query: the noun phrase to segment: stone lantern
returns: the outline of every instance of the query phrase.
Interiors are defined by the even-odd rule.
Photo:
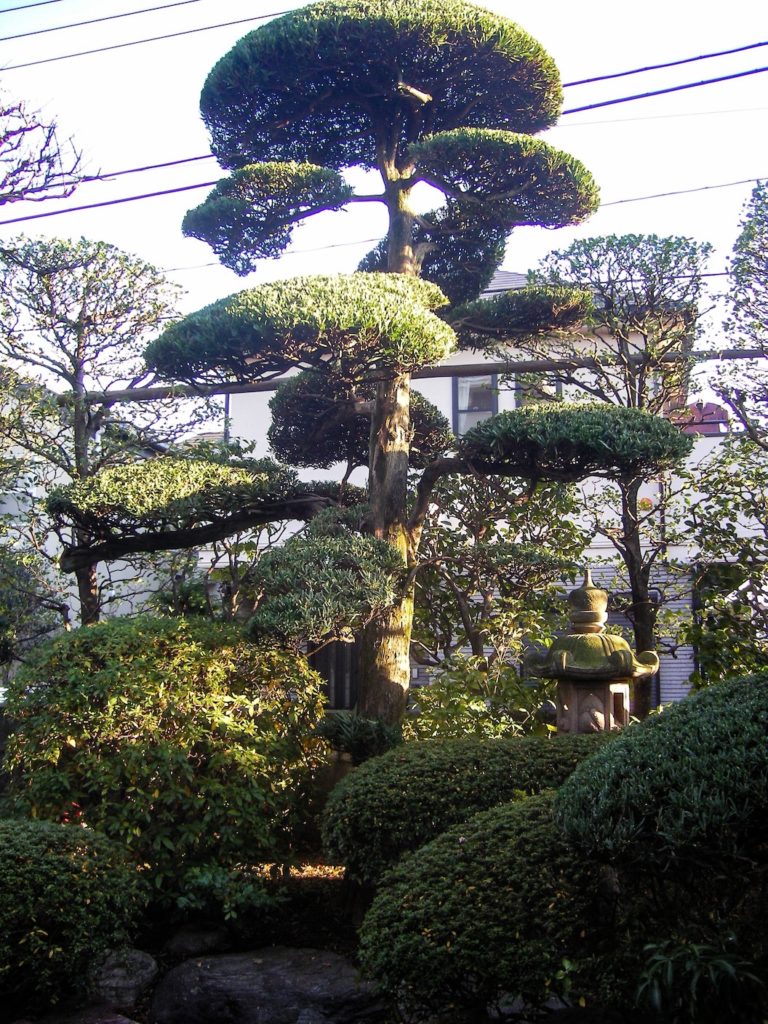
[[[636,656],[623,637],[603,632],[607,616],[608,592],[594,586],[587,568],[583,584],[568,595],[570,630],[543,652],[532,652],[525,657],[524,668],[528,675],[557,680],[557,730],[564,733],[580,733],[618,729],[628,724],[630,684],[632,680],[655,673],[659,666],[658,656],[653,652],[643,652]]]

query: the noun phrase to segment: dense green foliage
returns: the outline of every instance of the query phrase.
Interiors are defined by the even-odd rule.
[[[684,872],[693,864],[711,862],[721,866],[730,858],[737,858],[768,838],[765,824],[768,799],[768,674],[734,680],[709,688],[624,731],[612,743],[574,773],[558,794],[557,817],[570,841],[586,854],[623,863],[652,865],[667,873],[676,865]]]
[[[393,120],[415,130],[438,132],[461,126],[496,127],[534,133],[554,123],[559,111],[561,92],[555,65],[538,44],[511,21],[461,0],[433,4],[425,0],[387,0],[382,4],[363,0],[323,0],[275,20],[244,37],[213,69],[202,92],[201,110],[212,139],[212,150],[224,167],[239,167],[254,160],[307,160],[335,168],[351,166],[377,167],[376,135]],[[428,111],[419,118],[420,96],[428,95]]]
[[[186,214],[183,223],[183,234],[208,241],[223,264],[242,276],[255,270],[258,259],[278,256],[290,243],[292,228],[302,222],[302,217],[324,210],[339,210],[354,192],[334,170],[309,164],[276,162],[243,167],[218,183],[203,203]]]
[[[550,730],[540,714],[542,705],[553,696],[554,685],[548,681],[537,685],[530,685],[522,680],[516,666],[497,661],[489,666],[485,658],[454,656],[438,669],[427,686],[420,687],[415,695],[413,711],[404,722],[404,733],[409,740],[483,737],[488,739],[519,736],[525,734],[547,734]]]
[[[386,274],[353,274],[330,277],[301,277],[259,286],[220,300],[172,325],[145,350],[149,366],[165,378],[217,383],[235,378],[254,380],[295,367],[316,367],[328,369],[328,361],[340,378],[354,381],[374,369],[395,373],[440,360],[454,350],[455,338],[452,329],[430,311],[445,304],[445,298],[436,286],[415,278]]]
[[[488,298],[469,302],[451,311],[448,318],[458,335],[460,348],[479,350],[506,345],[511,338],[517,341],[545,333],[550,336],[555,332],[576,328],[588,316],[593,301],[590,292],[569,287],[539,285],[510,290]]]
[[[573,405],[557,404],[526,407],[494,416],[468,431],[461,440],[460,453],[484,472],[520,476],[529,480],[578,480],[590,475],[615,477],[626,480],[647,476],[672,467],[691,451],[692,439],[667,420],[636,409],[615,407],[600,403]]]
[[[344,463],[350,469],[367,465],[370,441],[370,407],[375,394],[375,385],[371,382],[351,390],[336,378],[321,373],[305,372],[290,378],[281,384],[269,403],[272,419],[267,435],[272,450],[277,458],[292,465],[327,468],[336,463]],[[453,437],[447,420],[438,409],[414,390],[411,394],[410,410],[413,435],[409,452],[409,465],[420,468],[452,446]]]
[[[410,147],[409,154],[418,166],[421,178],[460,201],[464,195],[483,196],[483,216],[491,217],[509,230],[520,225],[565,226],[594,212],[598,203],[598,190],[591,177],[576,159],[560,152],[541,140],[507,131],[482,128],[461,128],[425,137]]]
[[[28,1012],[84,991],[87,971],[107,950],[130,940],[141,906],[136,867],[127,863],[118,846],[101,835],[74,824],[65,825],[46,822],[0,819],[0,1000],[8,1020],[14,1019],[14,1012]]]
[[[584,997],[582,967],[598,946],[599,935],[595,912],[597,872],[589,863],[576,858],[553,826],[550,795],[541,795],[481,812],[444,833],[406,859],[386,877],[362,926],[360,955],[363,967],[418,1020],[438,1011],[475,1012],[475,1019],[518,996],[537,1009],[553,994]]]
[[[324,842],[329,858],[344,864],[351,878],[364,882],[374,882],[405,853],[418,848],[455,823],[465,820],[471,814],[524,794],[534,794],[561,784],[581,761],[592,754],[608,736],[521,737],[513,739],[462,739],[409,743],[363,765],[335,788],[328,802],[323,829]]]
[[[229,464],[195,458],[168,456],[116,466],[88,479],[57,488],[50,493],[47,502],[48,510],[58,521],[88,531],[92,538],[102,540],[114,534],[188,529],[220,519],[224,516],[245,513],[250,509],[255,512],[302,490],[294,471],[269,460],[243,460]]]
[[[768,801],[768,676],[762,674],[717,684],[622,732],[612,744],[579,767],[560,789],[556,801],[556,819],[575,856],[610,862],[621,902],[641,906],[638,934],[648,944],[641,962],[640,993],[643,1000],[661,1009],[674,1024],[696,1024],[726,1018],[746,1024],[762,1019],[768,1007],[768,991],[754,980],[768,976],[768,913],[766,808]]]
[[[172,903],[185,897],[185,876],[211,864],[223,869],[287,856],[293,827],[301,820],[303,801],[322,750],[312,734],[322,714],[321,680],[299,656],[253,645],[233,626],[205,621],[141,618],[111,621],[66,634],[38,649],[8,687],[8,712],[20,725],[8,744],[7,762],[14,805],[20,812],[57,821],[77,813],[81,821],[122,843],[148,872],[158,898]]]
[[[352,642],[355,632],[397,600],[405,570],[402,556],[390,545],[373,537],[345,531],[335,536],[311,534],[290,539],[283,545],[266,552],[258,561],[253,572],[253,586],[261,594],[249,626],[252,635],[274,637],[298,649],[306,642],[318,644],[333,638]]]
[[[333,749],[341,753],[350,755],[353,763],[359,765],[370,758],[379,756],[402,743],[403,739],[401,730],[374,719],[368,719],[349,711],[337,711],[326,716],[318,728],[318,733],[329,742]]]

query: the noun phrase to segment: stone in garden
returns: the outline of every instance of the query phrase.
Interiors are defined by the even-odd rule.
[[[95,999],[108,1006],[125,1011],[129,1011],[135,1008],[142,996],[158,976],[158,965],[149,954],[135,949],[125,948],[113,951],[108,955],[105,961],[92,971],[90,985],[91,991]]]
[[[341,955],[320,950],[273,947],[242,954],[215,956],[189,960],[170,971],[156,988],[151,1005],[149,1024],[378,1024],[387,1020],[387,1004],[378,997],[374,986],[360,980],[356,968]]]
[[[181,928],[172,935],[165,944],[163,951],[175,959],[184,959],[211,953],[224,952],[230,948],[231,942],[228,931],[224,928],[210,927],[196,927],[186,926]]]

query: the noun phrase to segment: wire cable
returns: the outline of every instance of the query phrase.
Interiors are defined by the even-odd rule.
[[[103,201],[2,220],[0,220],[0,226],[14,224],[92,209],[106,207],[193,190],[212,187],[219,183],[220,180],[183,186],[121,198]],[[600,204],[599,208],[699,192],[731,187],[742,184],[756,183],[768,179],[764,176],[737,181],[697,187],[689,189],[672,191],[645,196],[635,197]],[[335,245],[321,247],[321,249],[335,248]],[[338,243],[342,245],[359,243]]]
[[[290,13],[291,9],[243,19],[185,30],[112,45],[23,63],[15,65],[8,65],[0,69],[4,72],[48,64],[68,59],[113,51],[143,44],[177,38],[220,28],[260,21]]]
[[[697,82],[674,86],[648,92],[595,103],[562,111],[562,116],[633,101],[681,91],[741,78],[761,73],[768,71],[768,67],[761,67]]]
[[[762,41],[731,49],[692,57],[679,59],[669,62],[641,67],[634,69],[592,77],[563,84],[563,88],[573,87],[605,81],[673,67],[718,57],[730,55],[762,47],[768,46],[768,41]]]
[[[202,0],[175,0],[173,2],[158,6],[122,13],[56,26],[33,30],[6,37],[0,37],[0,42],[9,41],[60,31],[96,24],[143,14],[156,12],[193,3],[198,3]]]
[[[0,14],[10,13],[48,5],[54,3],[62,2],[62,0],[39,0],[36,2],[20,6],[3,9],[0,10]]]

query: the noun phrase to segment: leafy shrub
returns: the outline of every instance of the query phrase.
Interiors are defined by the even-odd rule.
[[[522,997],[528,1005],[540,1006],[550,995],[568,992],[576,999],[585,994],[580,977],[581,963],[587,965],[599,943],[594,904],[598,873],[589,863],[577,859],[553,826],[550,795],[545,794],[487,810],[450,829],[403,861],[387,875],[362,925],[360,955],[364,971],[371,975],[411,1013],[425,1014],[459,1008],[481,1013],[508,997]]]
[[[701,692],[623,732],[612,743],[574,773],[558,795],[556,815],[570,841],[585,852],[624,863],[653,864],[666,870],[682,859],[697,863],[710,858],[719,865],[727,855],[738,856],[745,852],[745,846],[768,840],[768,673],[730,681]]]
[[[373,883],[405,853],[415,849],[473,813],[524,794],[533,794],[559,785],[583,759],[597,750],[608,734],[586,736],[528,737],[495,740],[469,739],[409,743],[369,761],[339,783],[328,799],[323,826],[323,840],[330,859],[345,865],[350,877],[364,883]]]
[[[738,1024],[753,1024],[764,1017],[760,1007],[767,1007],[765,984],[750,969],[751,965],[726,948],[694,943],[667,941],[645,947],[647,960],[638,992],[638,1001],[661,1015],[665,1024],[715,1024],[724,1020]]]
[[[523,682],[514,666],[497,662],[489,668],[483,664],[484,659],[456,657],[443,664],[430,684],[419,689],[415,697],[417,712],[404,722],[404,732],[407,739],[479,737],[491,738],[519,736],[528,733],[547,734],[547,726],[536,717],[538,710],[551,693],[552,687],[549,682],[531,686]]]
[[[372,757],[378,756],[401,744],[403,739],[401,730],[376,719],[369,719],[348,711],[337,711],[327,716],[319,725],[318,732],[336,751],[349,754],[354,764],[360,764]]]
[[[673,1020],[685,1020],[680,1006],[690,1005],[694,987],[705,1002],[719,997],[734,1004],[728,1019],[748,1021],[757,991],[747,984],[749,973],[764,978],[768,973],[768,673],[720,683],[621,733],[612,744],[580,767],[562,786],[556,801],[556,819],[579,854],[612,862],[622,899],[646,908],[639,920],[641,937],[660,951],[647,962],[645,995],[656,993]],[[734,986],[736,967],[745,984]],[[763,992],[764,1010],[768,1013],[768,996]]]
[[[138,862],[149,867],[158,896],[166,903],[184,899],[186,871],[206,865],[227,867],[287,857],[293,827],[300,822],[310,776],[325,746],[313,733],[323,709],[320,678],[301,657],[249,643],[235,626],[207,621],[140,618],[107,622],[66,634],[38,650],[8,689],[8,710],[20,725],[9,743],[7,762],[11,772],[11,795],[17,811],[57,821],[69,815],[123,843]]]
[[[10,1012],[42,1007],[76,991],[83,982],[88,966],[110,947],[127,941],[140,907],[138,875],[114,844],[102,836],[75,825],[5,819],[0,821],[0,1003]]]

